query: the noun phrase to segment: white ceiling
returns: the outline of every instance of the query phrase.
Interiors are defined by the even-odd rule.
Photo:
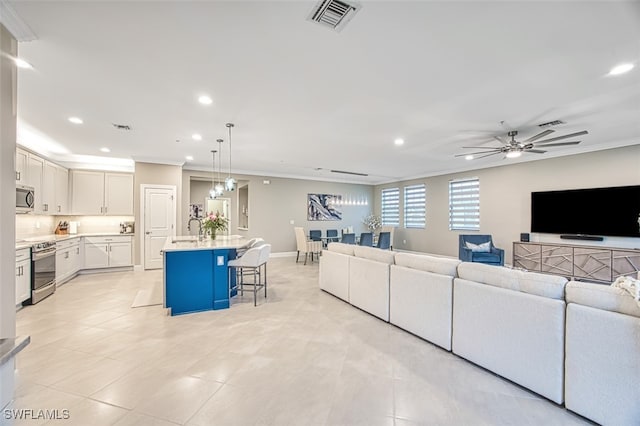
[[[210,170],[215,138],[227,138],[226,122],[234,121],[232,163],[234,173],[344,180],[372,184],[506,164],[501,155],[470,161],[454,156],[463,152],[462,146],[496,146],[491,135],[503,135],[512,127],[524,138],[539,132],[538,123],[560,119],[568,124],[556,128],[556,135],[588,129],[579,146],[551,148],[545,155],[525,154],[518,161],[527,161],[640,143],[640,66],[620,77],[607,76],[609,69],[620,62],[640,63],[640,2],[634,2],[362,1],[362,9],[339,34],[306,20],[316,1],[196,1],[119,2],[9,1],[10,5],[36,35],[38,40],[19,44],[19,55],[35,67],[19,72],[19,143],[40,150],[37,134],[58,145],[44,153],[79,166],[90,156],[174,164],[184,163],[186,154],[196,157],[185,168]],[[351,177],[329,173],[328,168],[366,173],[369,177]],[[205,92],[215,100],[211,106],[200,105],[196,98]],[[110,123],[131,125],[131,132],[116,131]],[[84,125],[69,124],[68,116],[81,116]],[[407,140],[401,148],[392,143],[397,136]],[[202,133],[203,142],[192,141],[191,133]],[[98,151],[105,146],[111,149],[110,155]],[[225,171],[228,152],[223,145]]]

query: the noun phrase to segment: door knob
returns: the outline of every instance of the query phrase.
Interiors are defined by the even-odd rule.
[[[146,232],[144,233],[148,235],[152,233],[150,231],[146,231],[148,232]]]

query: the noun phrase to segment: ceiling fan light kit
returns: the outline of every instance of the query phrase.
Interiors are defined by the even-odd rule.
[[[548,151],[538,148],[544,148],[573,145],[579,144],[582,141],[573,141],[552,143],[553,142],[588,134],[586,130],[547,139],[544,138],[555,132],[551,129],[547,129],[523,141],[516,141],[515,137],[519,134],[517,130],[508,131],[507,135],[511,140],[506,140],[499,136],[493,138],[503,145],[499,147],[461,147],[464,149],[482,149],[482,150],[467,154],[459,154],[454,156],[459,157],[463,156],[467,160],[484,158],[490,156],[498,154],[504,154],[505,158],[518,158],[524,153],[544,154]],[[483,153],[485,155],[476,156]]]

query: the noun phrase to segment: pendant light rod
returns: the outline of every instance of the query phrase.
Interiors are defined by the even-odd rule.
[[[228,176],[225,180],[225,188],[229,191],[235,190],[236,184],[236,180],[231,177],[231,149],[232,151],[231,142],[231,137],[232,129],[235,125],[229,122],[225,124],[228,129],[229,141],[229,161]]]
[[[215,197],[215,191],[214,187],[215,183],[214,184],[215,174],[215,155],[217,151],[215,150],[211,150],[212,156],[212,171],[211,184],[211,188],[209,192],[210,198],[214,199]]]
[[[223,139],[217,139],[218,145],[219,145],[218,166],[218,171],[217,176],[218,174],[217,182],[215,186],[215,192],[217,196],[219,196],[223,195],[224,191],[224,187],[222,183],[220,175],[221,173],[221,166],[222,150],[221,150]]]

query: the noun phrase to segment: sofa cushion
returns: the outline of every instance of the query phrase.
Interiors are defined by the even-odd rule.
[[[467,280],[531,294],[539,296],[561,300],[564,300],[565,292],[565,287],[568,280],[564,277],[547,274],[534,273],[497,266],[468,262],[462,262],[458,267],[458,276],[463,279]]]
[[[390,264],[394,264],[395,253],[391,251],[370,247],[357,246],[353,246],[354,254],[357,257],[371,260],[383,263]]]
[[[490,252],[473,252],[472,255],[474,262],[495,263],[500,263],[501,258],[500,254],[498,254]]]
[[[547,274],[528,272],[524,272],[520,280],[520,290],[527,293],[540,296],[561,300],[565,300],[565,288],[568,281],[565,277]]]
[[[472,262],[463,262],[458,265],[457,271],[458,275],[461,279],[491,285],[497,287],[520,291],[520,279],[523,273],[522,271],[510,269],[505,267],[489,265]]]
[[[328,250],[334,252],[352,256],[354,255],[354,245],[334,242],[328,244],[327,249]]]
[[[573,303],[609,311],[616,312],[636,317],[640,317],[640,308],[633,297],[624,290],[606,285],[572,281],[566,285],[566,299],[567,303]]]
[[[395,253],[395,264],[401,266],[409,268],[453,277],[457,276],[457,266],[461,263],[460,260],[426,255],[403,253]]]

